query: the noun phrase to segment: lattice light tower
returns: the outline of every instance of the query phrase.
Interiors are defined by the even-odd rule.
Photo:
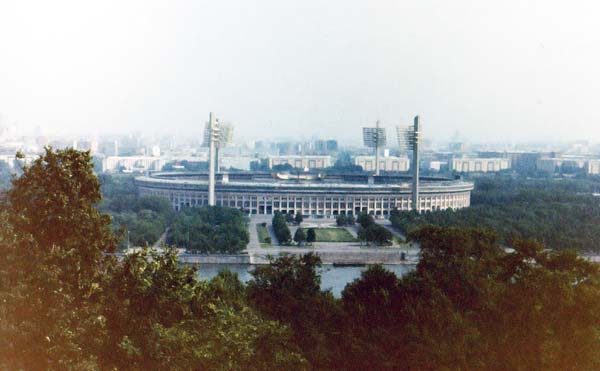
[[[224,148],[228,146],[232,143],[233,135],[233,125],[228,122],[222,122],[217,119],[216,121],[218,128],[217,138],[215,140],[215,154],[216,172],[219,173],[220,171],[220,158],[219,153],[221,148]],[[202,146],[205,147],[210,147],[210,136],[211,138],[210,122],[207,122],[204,129],[204,134]]]
[[[208,128],[208,138],[204,139],[208,139],[209,155],[209,182],[208,186],[209,190],[208,201],[209,206],[215,206],[215,157],[216,145],[219,140],[219,125],[217,120],[211,111],[209,115]]]
[[[363,127],[363,141],[365,146],[369,148],[374,148],[375,152],[375,168],[376,170],[375,175],[379,176],[379,148],[386,145],[386,135],[385,128],[380,128],[379,125],[380,123],[378,119],[375,127]]]
[[[399,147],[404,150],[413,151],[413,157],[411,166],[413,170],[412,195],[412,209],[418,212],[419,210],[419,149],[421,138],[419,116],[415,116],[413,126],[397,126],[397,136]]]

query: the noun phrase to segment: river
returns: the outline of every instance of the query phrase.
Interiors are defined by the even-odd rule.
[[[339,298],[346,284],[360,277],[362,271],[366,270],[368,267],[335,267],[331,265],[323,265],[321,269],[321,288],[324,290],[331,289],[334,296]],[[237,273],[241,281],[246,282],[252,278],[251,273],[255,266],[250,264],[197,264],[199,278],[204,279],[210,279],[217,275],[222,269],[227,268],[231,271]],[[414,269],[416,265],[384,265],[384,267],[395,274],[400,277]]]

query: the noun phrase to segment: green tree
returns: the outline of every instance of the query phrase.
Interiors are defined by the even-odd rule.
[[[173,219],[172,224],[167,235],[167,240],[169,244],[181,247],[185,245],[190,252],[213,253],[238,253],[246,247],[249,241],[249,234],[247,229],[246,220],[242,212],[236,209],[226,207],[216,206],[214,207],[196,207],[182,209]]]
[[[596,313],[600,307],[599,267],[578,257],[571,251],[555,252],[546,251],[537,242],[513,241],[514,252],[508,253],[501,247],[495,234],[475,229],[444,228],[428,226],[412,233],[409,237],[420,242],[422,256],[416,271],[402,280],[401,290],[414,294],[404,299],[406,308],[415,308],[404,312],[409,323],[419,323],[404,334],[408,337],[416,336],[420,339],[405,351],[409,354],[419,356],[406,360],[417,370],[435,362],[436,368],[544,370],[580,369],[591,370],[599,367],[596,355],[600,350],[600,342],[591,334],[598,331],[600,324]]]
[[[380,225],[373,223],[368,226],[365,230],[366,236],[367,241],[372,242],[378,245],[387,245],[391,244],[392,236],[391,232],[384,227]]]
[[[357,218],[357,222],[364,228],[368,228],[370,225],[375,224],[375,222],[372,216],[366,213],[361,213]]]
[[[278,210],[274,214],[272,221],[273,230],[280,244],[288,244],[291,240],[291,233],[288,226],[286,222],[286,218]],[[292,214],[287,214],[286,216]]]
[[[112,233],[108,216],[100,214],[94,206],[100,201],[99,182],[93,173],[90,153],[70,149],[55,151],[48,147],[44,154],[29,166],[24,167],[22,176],[13,181],[13,186],[8,192],[8,203],[0,234],[0,294],[0,311],[3,322],[0,328],[0,368],[13,369],[84,369],[93,368],[96,362],[93,355],[104,330],[103,321],[97,311],[108,269],[112,266],[113,260],[105,254],[115,250],[117,239]]]
[[[115,250],[117,239],[111,231],[110,218],[102,214],[94,207],[100,200],[98,179],[93,175],[89,153],[72,150],[56,151],[47,149],[45,154],[28,167],[9,192],[7,203],[0,208],[0,369],[46,370],[151,369],[305,369],[307,364],[291,340],[289,330],[272,320],[266,320],[246,304],[243,286],[234,276],[223,274],[211,282],[198,281],[196,272],[179,264],[175,250],[167,250],[162,254],[147,250],[127,256],[120,263],[107,254]]]
[[[287,255],[272,261],[269,265],[257,266],[252,273],[253,279],[248,282],[247,290],[249,303],[266,317],[289,325],[293,332],[293,340],[299,347],[313,369],[333,369],[340,365],[345,354],[341,341],[343,326],[341,309],[330,292],[321,292],[320,287],[320,276],[317,272],[321,266],[320,258],[312,254],[308,254],[298,257],[291,255]]]
[[[260,370],[265,368],[286,369],[305,369],[305,362],[297,349],[290,340],[290,333],[276,322],[263,319],[245,303],[245,287],[234,274],[223,272],[209,282],[198,281],[196,269],[180,266],[176,251],[171,249],[161,254],[148,250],[129,255],[111,277],[110,290],[114,295],[109,296],[104,306],[104,315],[107,321],[109,341],[100,358],[104,369],[219,369],[223,370],[238,369]]]
[[[294,214],[290,213],[287,213],[285,216],[285,220],[286,222],[292,224],[290,223],[294,223]]]
[[[397,325],[405,325],[398,318],[403,309],[403,294],[399,280],[394,273],[388,271],[380,265],[375,265],[362,272],[361,277],[348,284],[342,292],[342,303],[346,314],[346,318],[354,324],[349,327],[351,334],[351,349],[348,363],[354,369],[396,369],[405,364],[401,359],[389,356],[397,351],[398,347],[404,347],[403,337],[395,331],[404,330]]]
[[[359,242],[360,240],[361,245],[364,243],[368,243],[367,229],[359,225],[357,235]]]
[[[303,215],[301,213],[297,213],[295,216],[294,221],[298,225],[302,223],[304,219],[303,220]]]
[[[331,172],[340,173],[359,173],[363,171],[362,166],[355,165],[349,152],[343,151],[338,154],[338,156],[332,168],[331,167]]]
[[[307,232],[306,241],[310,244],[314,243],[316,240],[316,231],[313,229],[315,228],[309,228]]]
[[[306,241],[306,235],[304,232],[303,228],[298,228],[295,233],[294,236],[294,240],[298,245],[302,245],[303,242]]]
[[[346,225],[347,220],[345,215],[343,214],[341,214],[336,217],[336,223],[338,227],[342,227],[342,226]]]

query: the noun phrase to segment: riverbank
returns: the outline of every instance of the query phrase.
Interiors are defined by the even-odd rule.
[[[414,253],[407,253],[398,249],[370,249],[342,251],[338,250],[307,248],[273,248],[249,251],[247,254],[229,255],[182,254],[178,256],[181,263],[189,264],[268,264],[270,257],[276,258],[280,256],[288,254],[295,255],[303,255],[309,253],[313,253],[321,258],[322,264],[335,264],[350,265],[361,264],[370,265],[375,264],[398,265],[402,265],[406,264],[411,265],[417,264],[419,259],[418,254]]]
[[[347,246],[345,247],[274,247],[249,250],[244,253],[232,255],[224,254],[189,254],[182,251],[179,255],[179,262],[186,264],[250,264],[257,265],[269,263],[269,258],[276,258],[287,254],[296,255],[303,255],[308,253],[312,253],[320,257],[323,264],[356,265],[371,265],[375,264],[396,265],[414,265],[418,263],[419,259],[418,250],[405,250],[394,248],[369,248],[358,246]],[[115,255],[122,257],[124,253],[119,253]]]

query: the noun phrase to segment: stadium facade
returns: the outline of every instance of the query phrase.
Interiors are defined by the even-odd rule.
[[[386,216],[395,208],[402,210],[412,210],[411,176],[376,176],[359,174],[337,175],[269,173],[230,173],[216,175],[215,196],[216,205],[232,207],[244,210],[251,214],[271,214],[277,212],[329,217],[341,214],[354,215],[364,212],[378,216]],[[208,174],[189,172],[158,172],[141,177],[137,177],[135,181],[141,196],[157,196],[167,198],[175,210],[187,207],[208,205]],[[457,178],[420,177],[419,194],[419,211],[446,209],[459,209],[470,206],[470,196],[474,184]]]

